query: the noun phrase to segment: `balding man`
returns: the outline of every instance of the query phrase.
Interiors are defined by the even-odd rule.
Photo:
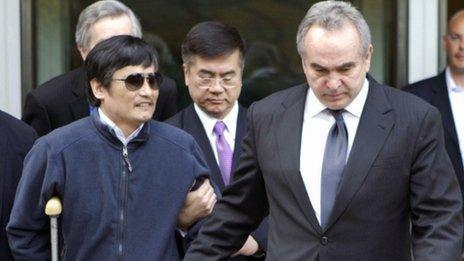
[[[436,107],[441,112],[443,126],[445,130],[445,145],[459,182],[462,192],[464,188],[464,175],[463,164],[464,142],[464,10],[461,10],[452,16],[448,24],[446,35],[443,36],[443,42],[448,58],[448,65],[446,69],[437,76],[420,81],[405,88],[405,90],[417,95]]]

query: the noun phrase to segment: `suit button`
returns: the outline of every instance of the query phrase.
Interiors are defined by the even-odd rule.
[[[324,246],[328,244],[329,242],[328,238],[325,236],[323,236],[320,241],[323,246],[324,244]]]

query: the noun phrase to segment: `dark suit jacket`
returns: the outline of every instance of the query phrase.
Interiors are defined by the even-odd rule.
[[[87,100],[86,91],[89,84],[84,66],[54,78],[41,85],[27,94],[23,111],[22,120],[32,126],[40,136],[42,136],[53,130],[89,115],[89,104]],[[162,121],[170,117],[176,113],[177,107],[177,90],[175,82],[164,75],[163,82],[159,88],[159,94],[153,119]]]
[[[248,130],[243,142],[239,169],[234,173],[236,180],[223,194],[223,198],[216,204],[213,216],[208,219],[187,253],[185,260],[219,260],[228,256],[243,238],[256,227],[265,216],[269,213],[268,260],[411,260],[411,249],[416,260],[458,260],[460,256],[462,232],[461,198],[457,181],[445,150],[439,112],[433,107],[414,96],[377,83],[369,78],[370,86],[368,95],[334,206],[326,228],[322,229],[317,220],[299,171],[302,123],[308,84],[300,85],[270,96],[252,105],[248,111]]]
[[[5,229],[8,222],[15,195],[17,185],[21,176],[23,161],[24,158],[32,146],[37,135],[31,127],[17,119],[1,111],[0,112],[0,220],[1,224],[0,239],[0,260],[8,261],[9,260],[13,260],[8,244]]]
[[[458,138],[451,107],[446,80],[445,71],[435,77],[429,78],[407,86],[404,90],[412,93],[420,97],[438,109],[441,113],[443,126],[445,131],[444,134],[446,149],[453,165],[456,174],[462,191],[464,191],[464,175],[462,155],[461,155]],[[464,129],[464,126],[460,127]],[[462,193],[464,199],[464,192],[463,194]]]
[[[221,175],[219,167],[215,158],[214,153],[209,140],[199,117],[194,108],[194,104],[192,104],[184,109],[168,120],[166,122],[183,130],[192,135],[202,150],[210,170],[210,176],[212,180],[220,189],[222,191],[226,188]],[[239,104],[239,109],[237,121],[237,126],[233,156],[232,171],[234,171],[238,166],[241,149],[240,145],[246,131],[247,122],[246,117],[246,109]],[[251,233],[260,246],[265,249],[267,245],[267,220],[264,220],[256,230]],[[248,259],[242,256],[231,259],[234,260],[246,260]],[[257,259],[249,257],[249,260],[255,260]]]

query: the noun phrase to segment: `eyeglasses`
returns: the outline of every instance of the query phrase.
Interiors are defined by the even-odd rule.
[[[122,81],[125,83],[125,87],[130,91],[135,91],[140,89],[143,85],[146,79],[150,88],[157,91],[162,82],[162,76],[160,73],[156,72],[157,73],[149,73],[145,74],[141,73],[137,73],[128,75],[125,79],[112,79],[115,81]]]
[[[239,84],[240,86],[239,77],[223,77],[225,78],[220,77],[219,80],[219,84],[223,87],[227,89],[231,89],[237,87]],[[197,86],[202,89],[207,89],[212,87],[215,85],[218,78],[208,78],[198,77],[197,75]]]
[[[463,36],[459,34],[451,33],[446,36],[452,41],[455,41],[460,42],[463,38]]]

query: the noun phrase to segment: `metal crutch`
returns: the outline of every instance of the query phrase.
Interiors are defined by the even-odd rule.
[[[46,215],[50,217],[50,222],[51,242],[51,247],[52,261],[58,261],[58,218],[62,211],[62,207],[61,200],[57,197],[52,197],[52,198],[48,200],[45,207],[45,211]]]

